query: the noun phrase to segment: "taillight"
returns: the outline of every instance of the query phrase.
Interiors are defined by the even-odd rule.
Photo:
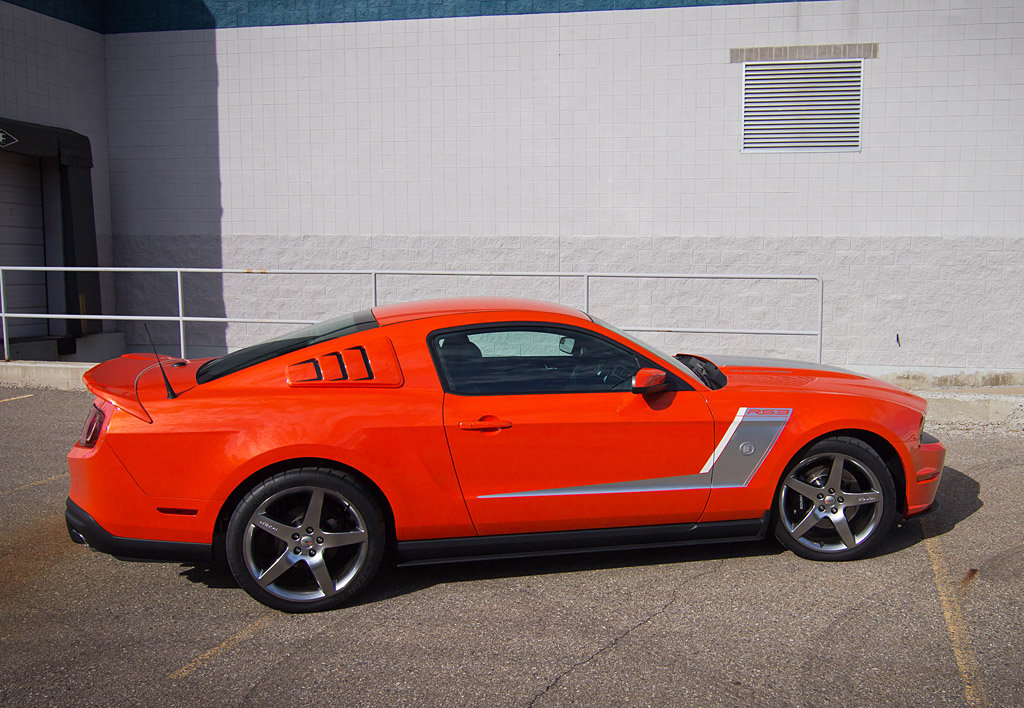
[[[96,443],[100,434],[104,420],[104,414],[97,406],[93,405],[92,409],[84,426],[79,440],[77,444],[82,447],[89,448],[93,447]]]

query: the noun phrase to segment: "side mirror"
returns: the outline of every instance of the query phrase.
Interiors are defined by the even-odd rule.
[[[650,394],[665,391],[668,387],[667,376],[665,372],[661,370],[652,368],[641,368],[634,376],[632,382],[632,392],[636,394]]]
[[[562,336],[559,341],[559,349],[562,353],[572,355],[575,343],[575,339],[571,337]]]

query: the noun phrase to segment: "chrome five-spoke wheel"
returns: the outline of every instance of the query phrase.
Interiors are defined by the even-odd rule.
[[[306,467],[278,474],[258,485],[239,503],[230,521],[226,542],[228,560],[235,578],[254,598],[272,607],[293,612],[315,611],[335,607],[365,584],[376,570],[381,560],[383,541],[383,522],[379,509],[352,478],[339,472]]]
[[[790,467],[779,488],[776,511],[776,536],[786,546],[801,556],[821,560],[848,560],[864,556],[882,540],[892,525],[895,512],[895,493],[891,474],[877,452],[860,440],[843,437],[836,437],[817,442]]]

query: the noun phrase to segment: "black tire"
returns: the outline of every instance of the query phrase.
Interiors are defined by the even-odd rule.
[[[270,607],[292,613],[321,611],[336,608],[364,587],[378,571],[385,545],[385,523],[380,507],[357,479],[345,473],[330,469],[308,467],[281,472],[256,485],[238,504],[229,521],[226,537],[226,554],[229,566],[236,580],[253,598]]]
[[[801,453],[788,467],[779,484],[774,507],[775,536],[785,546],[801,557],[816,560],[841,561],[859,559],[875,550],[892,527],[896,513],[896,495],[892,475],[879,454],[863,441],[851,437],[837,436],[819,441]]]

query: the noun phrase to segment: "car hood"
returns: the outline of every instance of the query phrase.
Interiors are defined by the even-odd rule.
[[[891,401],[918,410],[923,414],[927,406],[925,399],[881,380],[834,366],[781,359],[750,357],[733,357],[723,356],[713,360],[728,378],[727,387],[760,388],[791,388],[828,393],[855,395],[866,395]]]

